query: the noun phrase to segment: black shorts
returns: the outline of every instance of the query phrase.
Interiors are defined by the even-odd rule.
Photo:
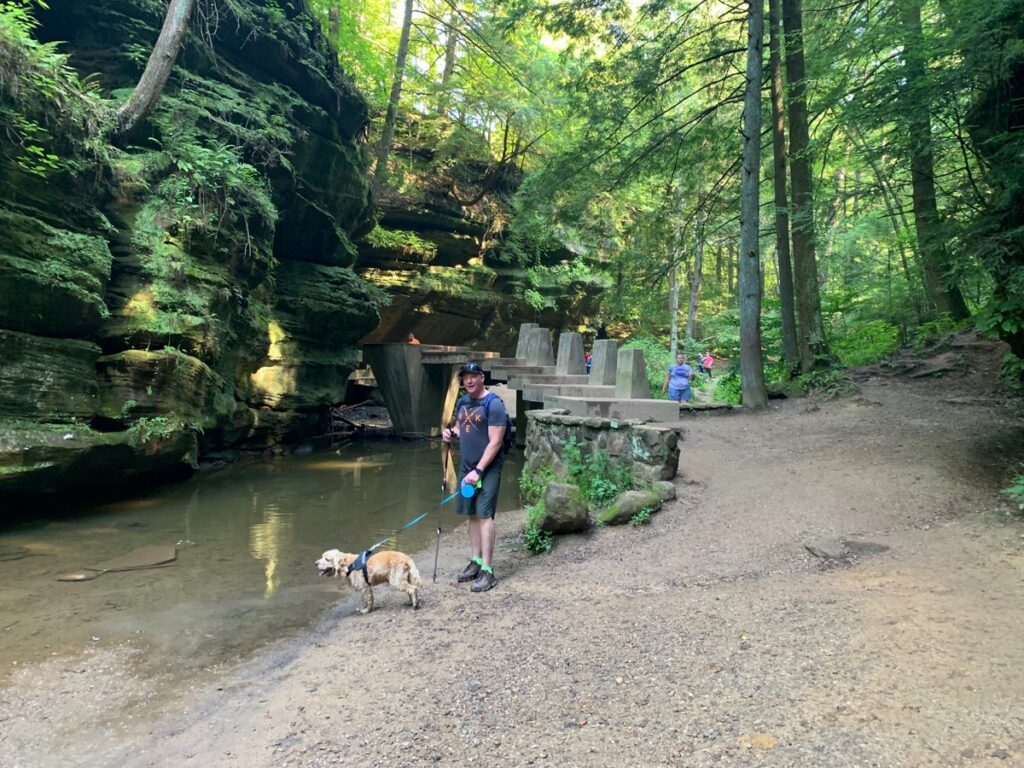
[[[497,466],[484,473],[481,483],[482,487],[478,488],[473,497],[467,499],[460,494],[456,499],[456,512],[461,515],[479,518],[494,518],[496,511],[500,487],[501,473],[501,467]]]

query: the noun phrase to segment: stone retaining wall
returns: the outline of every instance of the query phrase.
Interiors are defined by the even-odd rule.
[[[584,458],[598,450],[604,450],[611,460],[626,462],[635,480],[641,484],[673,479],[677,473],[680,450],[678,433],[670,428],[650,426],[642,421],[623,421],[594,417],[569,416],[565,410],[535,410],[527,413],[528,424],[525,453],[527,470],[534,475],[549,467],[558,478],[565,478],[567,473],[563,455],[563,446],[574,437]]]

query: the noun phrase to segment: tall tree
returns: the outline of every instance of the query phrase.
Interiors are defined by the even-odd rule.
[[[705,244],[705,227],[707,219],[707,213],[702,210],[697,214],[696,235],[693,268],[690,277],[690,292],[685,336],[688,341],[692,341],[694,337],[698,303],[702,278],[703,264],[703,256]]]
[[[933,139],[926,55],[919,0],[897,0],[904,33],[904,55],[906,78],[902,101],[904,106],[910,138],[911,181],[915,227],[926,285],[931,300],[939,313],[948,313],[957,319],[965,319],[969,313],[958,286],[948,283],[946,273],[949,267],[949,259],[943,227],[936,200]]]
[[[742,399],[745,408],[760,409],[767,407],[767,396],[764,382],[760,318],[761,304],[761,282],[759,258],[759,244],[761,97],[764,10],[762,0],[750,0],[748,7],[748,36],[745,95],[743,117],[743,166],[741,176],[741,225],[739,269],[740,359]]]
[[[686,229],[683,217],[683,198],[681,189],[676,196],[676,217],[675,246],[669,265],[669,353],[674,360],[679,349],[679,264],[683,257],[683,250],[685,246]]]
[[[445,39],[444,60],[440,85],[437,110],[442,116],[446,111],[450,96],[449,89],[452,76],[454,72],[458,49],[459,35],[456,23],[458,17],[454,8],[449,15],[445,30]]]
[[[776,250],[783,348],[783,355],[787,368],[792,371],[800,364],[800,356],[797,335],[790,247],[787,183],[787,164],[784,115],[784,89],[781,58],[781,45],[782,25],[780,0],[769,0],[771,97],[772,105],[772,122]]]
[[[794,271],[794,286],[801,368],[806,373],[828,358],[828,348],[821,314],[817,264],[815,253],[814,214],[804,55],[804,40],[802,26],[802,0],[782,0],[785,47],[786,72],[789,89],[788,110],[790,134],[789,152],[792,193],[792,251]]]
[[[170,0],[167,9],[162,27],[143,73],[129,98],[117,111],[112,136],[116,140],[127,138],[142,124],[152,111],[159,99],[173,68],[186,34],[196,0]]]
[[[382,135],[379,146],[375,172],[375,178],[379,181],[383,181],[387,175],[387,162],[394,136],[395,126],[406,66],[412,22],[414,0],[406,0],[402,27],[396,59],[394,75]]]
[[[670,322],[670,341],[669,345],[671,358],[673,359],[678,350],[678,339],[679,283],[679,264],[673,259],[668,271],[668,307]]]

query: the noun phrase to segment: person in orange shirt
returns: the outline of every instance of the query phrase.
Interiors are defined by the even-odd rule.
[[[422,343],[416,338],[412,332],[410,332],[407,337],[407,343],[414,345],[418,345]]]

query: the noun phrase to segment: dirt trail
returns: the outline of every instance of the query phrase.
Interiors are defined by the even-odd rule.
[[[700,415],[686,422],[678,499],[641,528],[602,529],[560,540],[552,554],[528,558],[519,547],[520,514],[499,519],[498,588],[475,596],[450,578],[462,565],[462,530],[442,546],[443,583],[428,585],[420,612],[406,610],[399,595],[380,593],[375,613],[351,616],[348,597],[313,636],[171,699],[106,710],[84,706],[91,687],[147,685],[131,678],[126,661],[108,657],[73,674],[57,667],[25,670],[2,695],[0,741],[7,765],[396,766],[993,766],[1024,765],[1024,525],[1007,517],[1008,506],[995,489],[1024,451],[1023,420],[990,389],[999,352],[991,345],[968,343],[957,351],[956,370],[938,379],[860,375],[861,395],[817,405],[804,400],[773,402],[768,413]],[[812,556],[806,545],[835,557]]]

